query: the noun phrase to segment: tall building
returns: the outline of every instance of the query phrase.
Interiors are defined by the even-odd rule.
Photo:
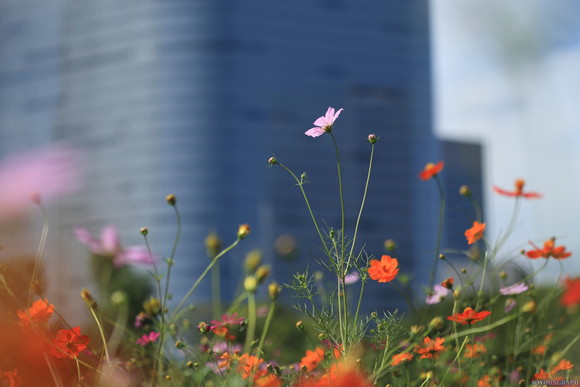
[[[379,136],[359,239],[369,254],[381,257],[384,239],[395,238],[402,270],[411,273],[418,283],[426,281],[435,243],[437,210],[436,186],[416,178],[425,163],[439,159],[439,146],[432,135],[428,1],[424,0],[371,1],[363,5],[342,1],[257,2],[251,1],[142,0],[83,2],[68,0],[4,0],[0,2],[0,118],[0,131],[10,142],[37,142],[66,140],[85,150],[87,159],[86,181],[82,191],[61,206],[58,219],[62,249],[59,258],[73,278],[82,272],[81,265],[70,265],[84,252],[67,231],[79,223],[96,232],[107,223],[117,224],[128,244],[140,243],[139,227],[149,226],[152,247],[158,255],[168,257],[176,228],[173,212],[164,202],[164,195],[175,192],[184,222],[171,285],[178,300],[208,262],[202,240],[214,228],[227,243],[234,240],[238,224],[250,223],[253,234],[221,262],[224,296],[231,296],[238,285],[244,254],[252,248],[262,247],[278,282],[288,282],[291,272],[307,268],[306,257],[321,258],[318,241],[301,196],[290,177],[279,168],[268,168],[266,161],[272,154],[297,173],[307,172],[309,184],[305,186],[320,223],[340,228],[340,211],[334,147],[328,135],[313,139],[303,134],[328,107],[345,108],[333,131],[340,148],[348,235],[352,233],[364,187],[370,148],[366,138],[371,132]],[[283,261],[274,257],[273,241],[281,234],[290,234],[297,240],[297,260]],[[376,307],[401,304],[391,289],[374,289]],[[201,287],[194,298],[207,298],[209,287]]]

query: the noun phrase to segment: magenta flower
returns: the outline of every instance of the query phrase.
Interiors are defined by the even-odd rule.
[[[94,254],[112,258],[113,263],[116,268],[135,263],[153,265],[156,260],[150,255],[146,246],[134,246],[123,248],[120,243],[118,232],[114,226],[106,226],[101,232],[100,240],[95,238],[85,229],[78,227],[74,230],[75,235],[78,240],[88,246],[91,252]]]
[[[449,289],[446,288],[439,284],[435,284],[437,285],[434,285],[434,290],[432,294],[427,296],[426,300],[426,304],[431,305],[440,303],[449,293]]]
[[[325,133],[330,133],[335,120],[337,119],[343,109],[342,108],[335,112],[335,108],[329,107],[325,115],[318,118],[313,124],[317,127],[312,128],[305,132],[306,136],[317,137]]]
[[[137,339],[136,342],[138,345],[145,346],[150,343],[151,343],[155,342],[160,335],[160,333],[158,332],[153,331],[148,334],[144,334],[141,338]]]
[[[47,201],[70,193],[79,188],[82,161],[79,153],[63,146],[54,146],[40,150],[16,155],[8,156],[0,162],[0,217],[7,218],[20,215],[30,208],[30,199],[35,203]]]
[[[232,315],[224,314],[222,316],[221,321],[212,320],[211,323],[211,330],[214,330],[215,328],[224,327],[228,327],[233,325],[237,325],[241,324],[244,320],[244,317],[238,317],[237,313],[230,314]]]
[[[511,285],[512,286],[502,287],[498,291],[503,295],[513,295],[520,294],[528,290],[528,286],[525,283],[522,282]]]

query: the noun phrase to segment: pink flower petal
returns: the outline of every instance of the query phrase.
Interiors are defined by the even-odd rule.
[[[317,128],[312,128],[305,132],[305,135],[310,136],[315,138],[325,133],[325,130],[321,128],[315,127]]]
[[[92,253],[102,255],[103,253],[99,241],[92,236],[85,228],[80,227],[76,227],[74,230],[75,237],[82,243],[88,246]]]
[[[334,123],[334,122],[338,117],[343,110],[343,108],[340,108],[332,118],[332,123]]]
[[[314,123],[314,125],[321,127],[322,127],[326,126],[328,122],[324,116],[320,116]]]
[[[121,251],[121,247],[118,232],[114,226],[110,226],[110,225],[103,228],[101,232],[100,243],[102,248],[105,253],[112,255],[116,254],[119,251]]]
[[[155,262],[155,258],[151,256],[146,246],[133,246],[125,248],[125,250],[116,255],[113,261],[115,267],[120,267],[125,265],[134,264],[138,264],[153,265]]]

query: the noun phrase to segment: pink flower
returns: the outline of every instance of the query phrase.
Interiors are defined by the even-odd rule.
[[[528,290],[528,286],[523,282],[522,282],[511,285],[512,286],[502,287],[498,291],[503,295],[514,295],[522,293]]]
[[[437,283],[434,287],[434,290],[432,294],[427,296],[426,300],[426,304],[430,305],[439,303],[449,294],[449,290],[441,285]]]
[[[234,313],[230,315],[226,314],[223,314],[222,317],[221,321],[213,320],[211,322],[211,329],[213,330],[217,328],[224,327],[228,328],[227,327],[240,324],[244,321],[244,317],[238,317],[238,313]]]
[[[27,210],[31,200],[36,203],[48,200],[71,193],[80,186],[80,155],[76,152],[63,146],[53,146],[42,150],[9,156],[0,162],[0,217],[10,217],[19,215]]]
[[[317,127],[312,128],[305,132],[306,136],[317,137],[325,133],[330,133],[335,120],[337,119],[343,109],[342,108],[335,112],[335,108],[329,107],[325,115],[318,118],[313,124]]]
[[[348,285],[356,283],[359,279],[360,275],[357,271],[353,271],[345,276],[345,284]]]
[[[151,265],[155,263],[155,259],[150,255],[146,246],[132,246],[125,248],[121,246],[118,233],[115,227],[111,226],[106,226],[101,232],[100,240],[95,238],[85,229],[80,227],[75,228],[74,232],[77,239],[88,246],[90,250],[94,254],[112,258],[114,266],[118,268],[128,264],[134,263],[147,264]]]
[[[148,334],[144,334],[141,338],[137,339],[136,342],[139,345],[144,346],[150,343],[151,343],[155,342],[160,335],[160,333],[158,332],[153,331]]]

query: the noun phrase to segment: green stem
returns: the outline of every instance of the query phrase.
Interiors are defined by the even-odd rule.
[[[484,256],[484,260],[482,272],[479,289],[477,295],[476,310],[478,310],[481,300],[483,296],[483,288],[486,274],[487,266],[489,259],[488,252],[486,251]]]
[[[277,164],[281,166],[284,169],[294,178],[297,183],[298,187],[299,187],[304,199],[310,215],[315,227],[318,234],[321,240],[324,251],[328,256],[329,252],[326,241],[319,227],[305,191],[303,187],[304,182],[300,179],[287,167],[285,165],[278,162]]]
[[[48,216],[46,211],[44,207],[40,204],[37,205],[41,211],[43,218],[43,226],[39,243],[35,259],[28,297],[28,305],[32,304],[32,297],[35,292],[36,286],[36,282],[38,279],[41,264],[44,253],[49,226]]]
[[[257,356],[260,357],[267,333],[274,314],[275,306],[276,302],[272,300],[270,304],[269,311],[265,321],[263,329],[257,350]]]
[[[443,382],[447,376],[452,366],[456,363],[460,356],[464,347],[465,347],[468,337],[467,338],[466,336],[461,345],[458,349],[457,353],[454,359],[448,367],[446,372],[441,380],[440,385],[444,386]],[[461,366],[460,368],[461,361],[457,364],[459,365],[458,370],[458,375],[461,375]]]
[[[436,242],[435,254],[430,275],[429,286],[431,290],[434,286],[434,281],[437,269],[437,265],[439,258],[439,254],[441,241],[442,237],[444,216],[445,208],[445,199],[443,190],[442,185],[438,177],[439,176],[433,176],[436,182],[438,187],[440,198],[440,207],[438,223],[437,239]]]
[[[356,310],[355,313],[355,317],[354,319],[355,325],[358,320],[358,318],[359,312],[363,297],[364,289],[366,281],[361,281],[361,288],[360,290],[359,297]]]
[[[345,258],[344,253],[345,255],[345,211],[343,195],[342,178],[341,174],[340,157],[338,146],[335,137],[329,132],[333,141],[335,149],[337,164],[337,170],[339,187],[339,191],[341,211],[341,264],[344,264]]]
[[[176,205],[174,203],[172,206],[175,212],[177,225],[177,230],[170,257],[167,260],[167,273],[166,277],[165,286],[161,311],[162,316],[164,316],[167,305],[167,300],[169,292],[169,288],[171,269],[174,259],[176,251],[179,241],[182,227],[181,222],[181,217]]]
[[[104,332],[101,321],[100,320],[93,307],[89,308],[93,317],[94,318],[98,328],[101,339],[103,343],[103,347],[105,355],[106,358],[108,363],[110,363],[110,358],[107,345],[107,342],[105,338]]]
[[[256,306],[255,295],[253,292],[248,294],[248,327],[245,340],[244,349],[244,353],[250,353],[251,349],[251,344],[254,338],[255,333],[256,321]]]
[[[222,307],[221,302],[220,276],[220,272],[219,263],[215,263],[217,264],[211,270],[211,275],[212,297],[212,311],[215,319],[220,317]]]

